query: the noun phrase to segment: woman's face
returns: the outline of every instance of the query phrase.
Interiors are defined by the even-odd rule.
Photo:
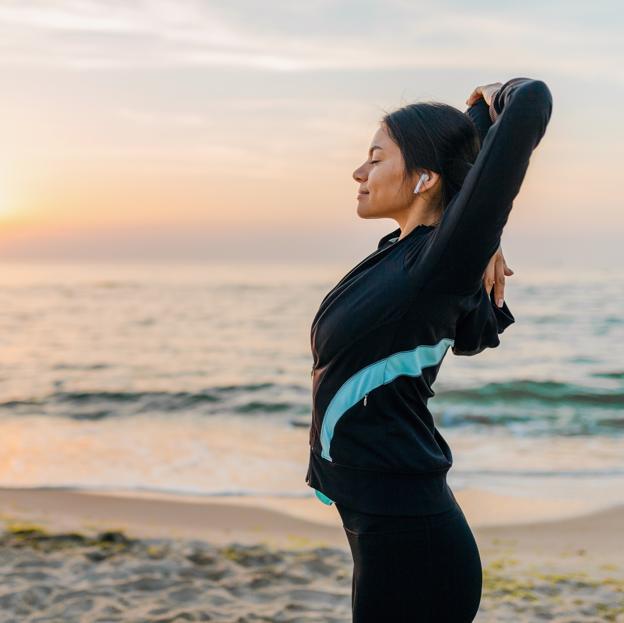
[[[363,218],[369,218],[392,217],[409,208],[415,197],[413,193],[414,188],[409,185],[403,183],[404,159],[398,146],[390,137],[385,127],[382,123],[373,137],[370,147],[367,160],[353,172],[353,177],[358,183],[358,201],[357,214]]]

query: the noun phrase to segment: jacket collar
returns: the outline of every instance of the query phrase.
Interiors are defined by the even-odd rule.
[[[401,228],[399,227],[385,235],[379,240],[377,249],[379,249],[392,239],[401,236]],[[416,234],[417,236],[416,231],[419,234],[426,233],[434,229],[437,226],[431,225],[420,224],[407,234],[406,238]]]

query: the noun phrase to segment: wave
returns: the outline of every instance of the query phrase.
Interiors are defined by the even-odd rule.
[[[438,425],[445,427],[470,427],[476,431],[487,431],[494,427],[502,427],[521,435],[574,435],[595,434],[624,435],[624,394],[621,389],[590,388],[563,382],[520,380],[488,384],[471,388],[439,390],[429,402],[429,407]],[[11,417],[44,416],[64,417],[77,420],[93,420],[140,415],[170,416],[179,414],[199,416],[247,416],[262,415],[287,416],[291,426],[307,427],[310,423],[311,397],[309,387],[297,384],[262,382],[214,386],[196,391],[56,391],[45,395],[0,402],[0,416]]]
[[[597,372],[592,373],[592,376],[600,377],[605,378],[619,379],[624,380],[624,370],[617,370],[613,371],[609,371]]]
[[[226,414],[230,413],[244,415],[282,413],[299,414],[309,409],[305,402],[285,399],[271,401],[272,397],[284,395],[284,390],[288,390],[290,397],[296,398],[298,394],[307,395],[309,389],[296,385],[266,383],[217,386],[196,392],[182,391],[177,392],[159,391],[57,391],[43,396],[0,402],[0,415],[55,415],[78,419],[96,420],[111,417],[125,417],[144,413],[167,414],[183,411],[191,411],[204,415]],[[254,398],[254,394],[261,393],[265,395]]]
[[[608,468],[585,469],[579,470],[548,470],[544,469],[540,470],[526,470],[520,469],[516,470],[478,469],[470,469],[456,470],[455,473],[464,476],[483,476],[513,478],[533,477],[546,478],[554,477],[571,478],[578,478],[611,477],[618,478],[624,476],[624,469],[615,467]]]
[[[624,406],[624,391],[620,388],[611,390],[602,388],[592,388],[569,383],[550,381],[516,380],[507,382],[491,383],[478,387],[462,389],[451,389],[435,392],[439,400],[467,403],[476,402],[481,404],[499,401],[507,403],[512,402],[518,403],[530,401],[538,402],[542,404],[556,404],[569,403],[600,406]],[[611,378],[619,378],[618,373],[601,373]]]

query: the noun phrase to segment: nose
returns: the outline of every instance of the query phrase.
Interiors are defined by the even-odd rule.
[[[353,172],[353,177],[356,182],[360,183],[365,182],[367,178],[365,174],[365,170],[363,165],[359,167]]]

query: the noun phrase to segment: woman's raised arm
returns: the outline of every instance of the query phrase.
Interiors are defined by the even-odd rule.
[[[487,131],[480,151],[461,188],[451,200],[422,254],[419,273],[423,278],[422,287],[444,292],[466,294],[477,291],[488,263],[497,249],[514,200],[518,193],[528,167],[530,156],[543,137],[552,114],[552,95],[544,81],[527,78],[514,78],[503,84],[493,97],[488,112],[493,122]],[[479,110],[474,108],[481,117],[484,111],[482,103]]]
[[[476,102],[469,107],[465,112],[473,121],[477,129],[481,143],[483,144],[488,131],[492,124],[492,118],[491,118],[488,105],[483,98],[479,98]]]

